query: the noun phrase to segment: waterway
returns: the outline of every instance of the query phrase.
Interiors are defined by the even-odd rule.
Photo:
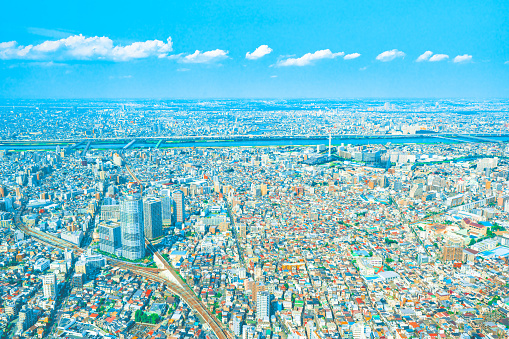
[[[343,144],[365,145],[374,144],[413,144],[417,143],[438,144],[473,143],[486,142],[491,139],[495,142],[509,142],[509,136],[494,136],[486,137],[482,140],[471,139],[467,137],[454,136],[453,138],[441,138],[427,135],[425,136],[393,137],[367,138],[333,138],[331,143],[335,146]],[[166,148],[207,147],[259,147],[282,146],[315,146],[321,144],[328,145],[328,138],[322,139],[298,139],[264,140],[215,141],[178,142],[174,142],[167,141],[162,143],[160,148]],[[0,150],[55,150],[56,145],[38,144],[36,140],[34,144],[28,145],[6,145],[0,143]],[[127,143],[115,143],[99,143],[91,145],[90,149],[122,149]],[[155,140],[151,143],[145,142],[137,142],[130,148],[154,148],[159,140]],[[86,146],[84,144],[78,148],[81,149]],[[59,147],[63,148],[64,144]]]

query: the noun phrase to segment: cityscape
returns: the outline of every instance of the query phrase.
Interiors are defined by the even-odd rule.
[[[0,25],[0,339],[509,339],[509,1],[439,0],[415,1],[330,0],[184,1],[27,1],[3,1]]]
[[[509,333],[509,151],[506,118],[507,108],[502,102],[464,103],[443,102],[429,106],[412,102],[374,104],[358,102],[330,102],[297,111],[255,109],[241,114],[235,108],[247,103],[230,101],[226,108],[196,109],[199,103],[185,102],[175,116],[184,116],[187,125],[175,139],[175,123],[146,118],[155,103],[100,103],[101,109],[43,102],[3,107],[2,121],[16,117],[18,124],[10,123],[1,140],[0,197],[2,290],[0,326],[3,337],[107,338],[308,339],[335,338],[505,338]],[[141,121],[116,135],[103,135],[117,128],[114,122],[127,115],[129,120]],[[203,142],[201,132],[213,129],[196,121],[207,118],[217,129],[213,135],[224,140]],[[288,130],[274,139],[270,128],[274,115],[284,120]],[[28,129],[24,119],[43,112],[47,123]],[[303,137],[302,126],[315,133]],[[242,139],[252,130],[255,140]],[[225,140],[231,143],[226,147],[216,144]],[[158,142],[147,142],[148,133]],[[65,138],[58,133],[69,130]]]

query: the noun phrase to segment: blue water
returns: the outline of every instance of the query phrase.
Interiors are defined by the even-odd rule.
[[[303,139],[281,140],[242,140],[238,141],[196,142],[166,142],[161,145],[161,148],[185,147],[256,147],[279,146],[299,146],[324,144],[328,145],[328,139]],[[336,146],[343,144],[365,145],[372,144],[385,144],[389,143],[394,144],[429,143],[433,144],[446,143],[451,144],[465,142],[465,143],[472,142],[484,142],[484,140],[475,140],[464,137],[456,137],[449,139],[439,138],[431,136],[410,136],[412,137],[376,138],[338,138],[332,139],[332,144]],[[53,145],[4,145],[0,144],[0,150],[53,150],[57,147]],[[108,144],[100,144],[96,145],[92,144],[91,149],[97,148],[106,149],[119,149],[126,145],[126,143],[112,143]],[[135,144],[132,148],[154,148],[157,142],[151,143],[144,143],[140,142]],[[488,140],[507,142],[509,141],[509,136],[489,136]]]

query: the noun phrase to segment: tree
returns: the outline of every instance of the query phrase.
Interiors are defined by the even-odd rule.
[[[142,318],[144,313],[142,310],[137,310],[135,313],[135,322],[142,322]]]
[[[153,314],[150,314],[150,323],[153,324],[157,324],[159,321],[159,315],[155,313],[151,313]]]
[[[475,242],[476,244],[475,239],[471,239],[470,244],[469,242],[469,246],[471,246],[475,244]]]

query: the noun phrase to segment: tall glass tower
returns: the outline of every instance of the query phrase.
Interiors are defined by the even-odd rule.
[[[145,241],[144,230],[143,207],[143,201],[139,195],[130,195],[123,199],[120,204],[120,220],[122,243],[122,254],[126,259],[135,260],[143,258],[145,255]]]
[[[176,223],[180,225],[185,222],[185,200],[184,193],[180,190],[176,190],[178,191],[173,192],[173,200],[175,201],[176,209]]]

